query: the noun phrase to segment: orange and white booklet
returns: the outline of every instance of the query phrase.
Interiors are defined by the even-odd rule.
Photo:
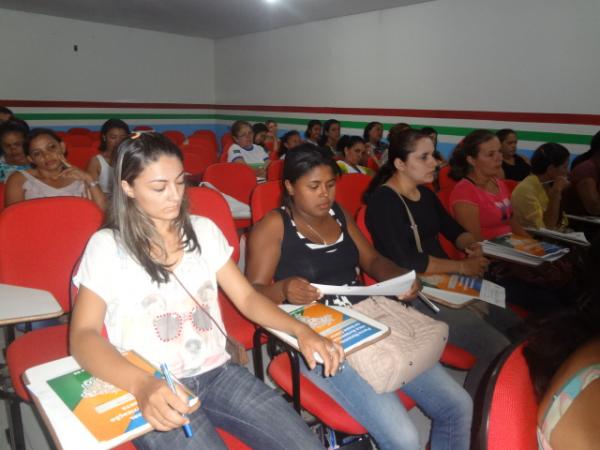
[[[422,292],[433,300],[452,308],[461,308],[476,300],[480,300],[500,307],[505,308],[505,288],[482,278],[456,274],[423,274],[419,275],[422,285]]]
[[[64,450],[79,449],[100,450],[109,449],[143,434],[152,429],[143,417],[133,395],[93,376],[79,366],[72,357],[67,357],[28,369],[24,374],[27,386],[34,398],[35,402],[48,426],[58,447]],[[126,351],[123,356],[140,368],[162,379],[161,371],[134,351]],[[188,391],[190,407],[200,401]]]

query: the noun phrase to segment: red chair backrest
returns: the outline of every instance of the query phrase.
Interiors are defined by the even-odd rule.
[[[370,176],[363,174],[345,174],[338,178],[336,185],[336,200],[353,218],[363,203],[362,197],[372,179]]]
[[[213,132],[206,130],[198,131],[194,134],[188,137],[188,145],[196,145],[205,146],[211,149],[216,155],[218,152],[218,146],[216,138]]]
[[[367,163],[367,167],[375,172],[377,172],[379,169],[379,165],[372,155],[371,158],[370,156]]]
[[[211,219],[221,230],[234,250],[233,251],[232,258],[236,263],[239,259],[240,253],[239,240],[231,213],[228,204],[220,193],[211,189],[203,187],[192,187],[187,189],[187,193],[190,205],[190,213],[203,216]],[[224,324],[227,332],[240,342],[247,349],[252,348],[252,339],[255,329],[254,325],[244,317],[240,313],[223,292],[219,289],[219,303]]]
[[[252,222],[253,224],[259,221],[271,210],[280,206],[283,189],[281,181],[267,181],[267,182],[259,184],[254,188],[251,198],[250,207],[251,205]]]
[[[249,166],[239,163],[218,163],[212,165],[207,168],[204,174],[203,181],[210,182],[220,191],[227,194],[248,205],[250,204],[250,197],[253,190],[257,183],[255,173]]]
[[[0,212],[4,209],[4,205],[5,189],[5,183],[0,183]]]
[[[217,152],[215,148],[207,141],[203,140],[201,141],[195,141],[191,143],[185,144],[180,147],[183,152],[190,153],[196,153],[200,155],[204,159],[202,160],[210,161],[210,165],[218,162]]]
[[[538,450],[536,434],[538,406],[526,361],[523,355],[523,343],[507,350],[494,370],[488,385],[485,398],[481,448],[489,450]]]
[[[185,139],[185,135],[180,131],[176,130],[168,130],[161,133],[179,147],[180,146],[184,143]]]
[[[90,129],[83,127],[72,127],[74,128],[70,128],[67,132],[67,135],[78,135],[76,134],[82,135],[86,135],[90,133],[91,131]]]
[[[74,147],[91,147],[93,143],[93,139],[89,135],[85,134],[67,134],[64,138],[65,146],[66,144],[67,149]]]
[[[79,168],[85,171],[89,163],[92,158],[99,154],[98,149],[93,147],[72,147],[68,150],[66,159],[70,164]]]
[[[6,208],[0,216],[0,240],[2,247],[0,254],[0,283],[10,284],[46,290],[52,293],[66,313],[70,310],[69,297],[71,271],[81,255],[91,235],[100,227],[103,217],[101,210],[90,200],[74,197],[54,197],[23,201]]]
[[[450,170],[450,166],[446,165],[439,170],[438,179],[440,190],[447,189],[452,189],[457,183],[457,181],[451,178],[450,178],[449,174]]]
[[[372,237],[366,225],[365,214],[366,216],[366,205],[362,205],[358,210],[356,214],[356,223],[359,229],[362,233],[369,243],[373,244]],[[365,285],[369,285],[376,284],[377,281],[364,272],[361,272],[362,277]]]
[[[278,159],[276,160],[272,160],[267,169],[266,175],[267,177],[267,181],[280,181],[283,177],[283,169],[285,161]]]
[[[185,147],[183,153],[184,159],[184,170],[188,173],[192,175],[202,175],[208,166],[214,163],[214,157],[207,152],[197,152]]]
[[[221,146],[221,153],[225,153],[234,142],[233,138],[230,132],[227,132],[222,135],[220,140]]]
[[[513,191],[519,183],[520,182],[515,180],[509,179],[504,179],[502,180],[508,189],[510,194],[512,194]]]
[[[191,214],[207,217],[213,221],[221,230],[234,250],[233,249],[232,259],[237,262],[240,254],[239,240],[229,206],[223,196],[215,190],[204,187],[188,187],[186,191],[189,202],[189,210]]]

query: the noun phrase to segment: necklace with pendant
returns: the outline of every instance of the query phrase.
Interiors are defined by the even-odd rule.
[[[305,221],[303,221],[312,232],[315,235],[322,241],[323,245],[327,245],[327,243],[320,233],[307,222]]]

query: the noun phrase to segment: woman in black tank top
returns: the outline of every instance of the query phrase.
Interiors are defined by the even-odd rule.
[[[335,203],[335,186],[338,167],[326,150],[303,144],[286,156],[283,177],[285,183],[282,209],[272,211],[253,227],[248,243],[248,257],[246,275],[255,288],[276,303],[288,302],[298,304],[322,301],[345,305],[358,302],[363,298],[321,298],[320,293],[310,283],[339,285],[359,283],[358,274],[359,267],[377,280],[385,280],[407,272],[379,254],[363,236],[352,218]],[[395,392],[379,394],[349,366],[334,376],[326,378],[320,375],[320,365],[312,371],[302,362],[300,366],[303,375],[331,397],[355,419],[366,428],[381,450],[410,450],[419,448],[418,435],[415,427]],[[402,388],[425,412],[432,420],[431,449],[445,448],[458,450],[468,448],[472,409],[470,397],[437,363]],[[410,293],[403,293],[400,298],[411,298],[415,293],[414,287]]]

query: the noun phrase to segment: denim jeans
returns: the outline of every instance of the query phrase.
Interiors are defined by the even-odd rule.
[[[366,428],[380,450],[419,450],[419,439],[417,430],[396,393],[377,394],[346,362],[343,370],[334,376],[326,378],[322,376],[322,366],[318,365],[312,372],[301,362],[301,370],[312,382],[338,402],[345,411]],[[440,365],[436,365],[428,370],[403,387],[403,391],[414,399],[422,411],[432,420],[431,443],[431,450],[449,449],[456,450],[467,450],[469,446],[472,414],[472,400],[458,383],[454,381]]]
[[[324,450],[322,445],[291,406],[280,396],[244,368],[238,365],[228,363],[201,375],[179,380],[200,398],[201,406],[189,418],[194,438],[186,438],[181,428],[165,432],[154,431],[137,438],[134,442],[138,450],[171,450],[228,449],[215,430],[218,427],[234,435],[255,449],[290,449],[303,450],[307,449]]]

